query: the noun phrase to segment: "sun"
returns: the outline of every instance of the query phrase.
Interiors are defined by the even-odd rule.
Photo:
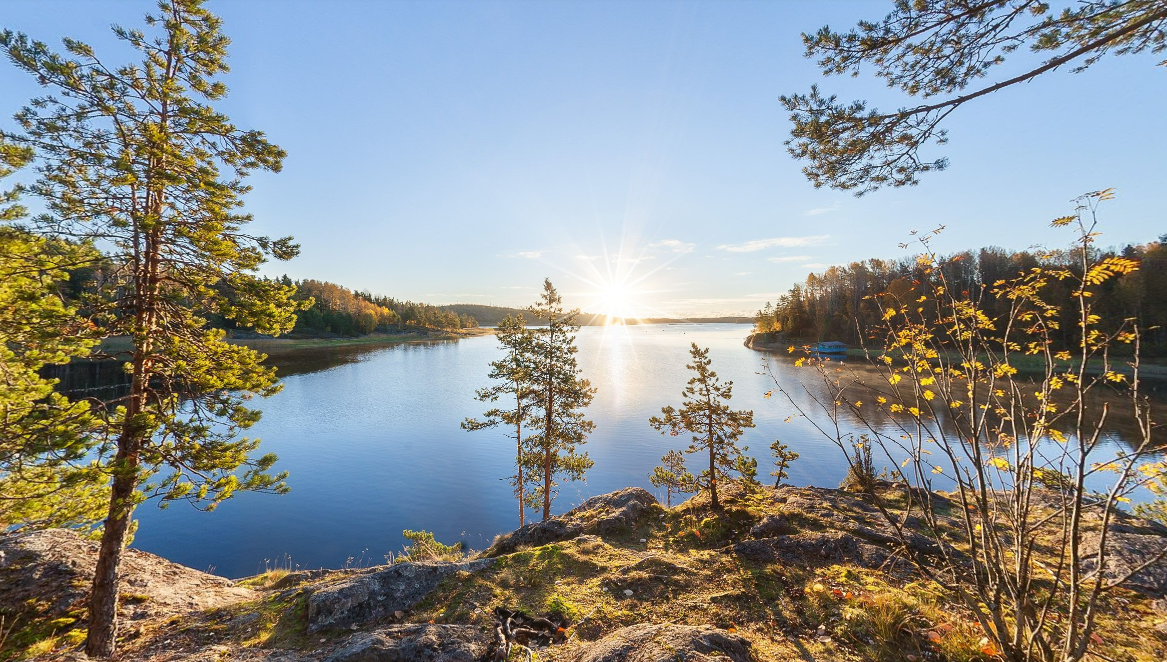
[[[617,282],[609,282],[602,285],[595,295],[595,304],[589,307],[599,314],[605,315],[610,323],[623,323],[623,320],[637,317],[639,312],[635,299],[635,293],[623,283]]]

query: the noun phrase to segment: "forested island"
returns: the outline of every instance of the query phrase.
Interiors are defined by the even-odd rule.
[[[238,127],[222,110],[230,39],[203,0],[161,0],[140,26],[112,28],[123,49],[115,54],[66,37],[61,51],[20,32],[0,31],[0,48],[14,67],[43,88],[0,134],[0,178],[12,175],[0,199],[0,657],[17,660],[534,662],[758,662],[790,659],[967,662],[1156,662],[1167,658],[1167,460],[1142,357],[1167,355],[1166,239],[1110,250],[1097,245],[1115,189],[1084,191],[1068,209],[1051,209],[1050,251],[940,253],[934,247],[941,230],[911,233],[912,259],[866,261],[813,274],[754,318],[757,333],[782,336],[785,351],[755,363],[767,390],[749,401],[779,407],[786,420],[763,422],[719,370],[725,357],[684,338],[682,389],[644,388],[654,413],[638,420],[668,450],[641,480],[665,497],[634,486],[566,504],[598,462],[622,460],[586,450],[599,424],[591,409],[598,391],[579,361],[581,325],[635,322],[589,315],[567,304],[549,277],[526,309],[439,306],[400,300],[311,279],[268,278],[264,265],[298,256],[295,238],[254,234],[244,203],[253,173],[280,173],[287,154],[261,131]],[[475,365],[480,386],[470,394],[441,383],[442,424],[467,437],[492,431],[507,443],[489,449],[516,525],[474,551],[423,529],[403,529],[404,550],[334,568],[265,567],[263,573],[229,580],[133,548],[146,502],[212,511],[244,492],[278,500],[296,481],[249,431],[262,417],[257,404],[281,390],[280,374],[251,343],[470,333],[481,324],[495,328],[493,355]],[[918,151],[946,141],[941,122],[962,104],[1067,65],[1166,49],[1167,3],[983,3],[897,2],[883,20],[802,36],[824,73],[875,72],[909,96],[959,96],[886,114],[812,90],[780,98],[792,117],[788,149],[812,184],[863,193],[910,184],[948,164]],[[306,446],[309,473],[326,454],[342,457],[352,469],[319,497],[347,527],[352,485],[372,478],[363,465],[384,447],[334,448],[328,428]],[[112,394],[66,394],[51,370],[83,361],[110,362],[125,379]],[[845,460],[838,486],[789,486],[792,469],[812,447]],[[1050,57],[1027,73],[968,93],[964,91],[1023,44]],[[802,343],[829,337],[864,346],[860,361],[841,361]],[[404,481],[418,487],[433,477],[410,465]],[[459,507],[478,514],[482,493],[471,492]],[[431,470],[453,460],[422,447]],[[393,407],[381,391],[357,408]],[[339,402],[326,426],[352,414]],[[800,376],[778,378],[778,362]]]

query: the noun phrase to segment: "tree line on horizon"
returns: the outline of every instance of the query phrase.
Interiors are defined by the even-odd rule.
[[[871,341],[863,332],[879,325],[883,312],[875,296],[886,292],[905,295],[933,277],[932,268],[914,258],[890,259],[873,258],[809,274],[804,282],[794,284],[789,291],[757,312],[754,318],[756,332],[764,334],[780,334],[788,340],[810,342],[835,340],[857,345]],[[1116,257],[1132,260],[1141,267],[1100,284],[1095,312],[1112,327],[1134,319],[1143,330],[1142,353],[1146,356],[1167,356],[1167,233],[1152,242],[1108,249],[1090,248],[1092,261]],[[1004,313],[1010,303],[990,296],[989,291],[997,284],[1037,268],[1066,269],[1073,273],[1081,272],[1081,259],[1071,250],[1034,250],[1010,251],[996,246],[947,254],[937,268],[960,294],[979,300],[985,313],[993,318]],[[1076,307],[1075,290],[1068,281],[1051,283],[1045,294],[1048,301],[1067,315]],[[1071,348],[1080,341],[1080,327],[1064,324],[1052,338],[1057,349]]]
[[[417,330],[434,330],[447,331],[478,327],[478,322],[473,316],[444,309],[440,306],[397,299],[364,291],[356,291],[330,282],[311,279],[295,281],[283,275],[281,283],[296,288],[295,299],[312,302],[299,313],[291,335],[318,337],[327,335],[362,336],[378,332]]]

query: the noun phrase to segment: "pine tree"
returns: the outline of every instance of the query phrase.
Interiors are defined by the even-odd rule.
[[[582,378],[576,357],[575,335],[580,328],[576,321],[579,310],[564,311],[561,298],[549,279],[545,279],[544,288],[539,301],[529,310],[536,318],[545,322],[547,326],[535,328],[530,360],[533,366],[533,378],[537,404],[532,416],[539,421],[540,428],[536,434],[528,437],[527,465],[541,473],[542,483],[533,490],[532,497],[542,500],[543,519],[550,517],[551,503],[555,495],[558,477],[579,481],[593,464],[586,452],[578,455],[577,448],[586,442],[586,437],[594,428],[594,423],[584,417],[583,411],[592,401],[595,391],[587,380]]]
[[[780,440],[775,440],[770,446],[774,459],[775,471],[771,471],[769,475],[776,477],[775,486],[777,489],[783,479],[789,477],[788,470],[792,462],[799,458],[799,453],[790,450],[786,445],[781,443]]]
[[[0,34],[0,43],[14,64],[57,93],[39,97],[15,116],[24,133],[14,139],[37,152],[41,177],[30,190],[44,199],[47,212],[37,222],[44,233],[99,240],[110,249],[115,281],[103,319],[103,334],[130,336],[134,346],[125,367],[130,379],[129,392],[110,407],[107,421],[116,455],[110,460],[111,492],[89,604],[88,655],[107,658],[115,653],[120,562],[135,506],[150,495],[169,501],[184,499],[206,510],[241,490],[285,492],[284,474],[272,475],[273,455],[252,457],[260,442],[237,435],[257,421],[260,413],[244,406],[252,395],[268,396],[278,390],[274,369],[261,365],[263,356],[245,347],[224,342],[224,332],[207,327],[206,316],[215,315],[268,335],[289,331],[295,320],[294,288],[254,275],[266,258],[291,259],[299,250],[290,238],[271,239],[246,233],[250,216],[241,211],[245,177],[253,170],[279,171],[285,153],[260,132],[240,130],[209,104],[225,97],[226,87],[217,77],[228,70],[221,21],[203,8],[201,0],[163,0],[145,23],[157,36],[114,26],[115,35],[142,56],[138,64],[115,66],[102,61],[87,44],[65,38],[65,56],[10,30]]]
[[[653,472],[650,476],[650,482],[657,488],[666,488],[667,504],[671,509],[671,498],[674,493],[678,495],[697,491],[696,481],[693,475],[686,469],[683,455],[675,450],[671,450],[661,458],[662,465],[654,468]]]
[[[713,509],[720,508],[717,493],[718,475],[738,469],[738,457],[742,454],[736,444],[746,428],[754,427],[752,411],[737,411],[730,409],[726,403],[732,396],[732,382],[722,383],[712,369],[708,349],[702,349],[693,343],[689,352],[694,362],[685,366],[695,373],[688,382],[683,392],[684,402],[679,410],[671,406],[662,407],[662,416],[650,418],[650,425],[660,431],[676,436],[686,432],[692,434],[692,442],[686,453],[708,453],[709,467],[697,477],[697,486],[709,490]]]
[[[103,477],[90,456],[98,440],[96,421],[86,401],[73,402],[53,390],[55,381],[41,376],[43,366],[67,363],[70,359],[87,355],[96,341],[89,324],[64,302],[59,292],[68,278],[67,270],[92,259],[95,253],[90,247],[36,236],[14,224],[25,216],[25,208],[19,204],[20,188],[0,192],[0,530],[65,527],[89,530],[103,517],[102,500],[109,500]],[[0,139],[0,179],[31,160],[31,151]]]
[[[463,429],[470,431],[495,427],[501,424],[514,427],[514,434],[509,436],[516,441],[516,473],[511,479],[519,505],[519,527],[525,524],[526,485],[531,482],[530,474],[524,474],[524,446],[523,429],[524,423],[532,424],[531,413],[537,403],[533,380],[532,350],[535,333],[526,327],[524,317],[520,314],[504,318],[497,327],[496,336],[505,354],[501,359],[491,362],[488,377],[498,381],[496,385],[476,391],[476,399],[482,402],[495,402],[505,397],[511,408],[494,407],[485,412],[484,419],[467,418],[461,425]]]
[[[741,448],[742,453],[737,456],[734,461],[734,470],[740,475],[745,486],[750,489],[755,489],[760,488],[760,484],[757,479],[758,463],[757,459],[744,454],[749,450],[748,446]]]
[[[994,0],[896,0],[882,20],[861,21],[848,32],[837,32],[827,27],[802,35],[807,57],[815,59],[825,75],[872,73],[919,102],[905,104],[891,113],[868,108],[867,101],[842,102],[812,86],[810,92],[780,97],[794,124],[787,146],[791,155],[808,163],[802,171],[814,185],[856,190],[861,194],[886,186],[915,185],[921,173],[946,169],[947,159],[927,159],[919,152],[930,144],[943,145],[948,141],[943,121],[958,108],[977,99],[1057,70],[1081,72],[1105,56],[1163,52],[1167,47],[1167,4],[1161,0],[1078,0],[1061,2]],[[1050,55],[1044,62],[1032,62],[1017,75],[970,90],[1018,49]]]

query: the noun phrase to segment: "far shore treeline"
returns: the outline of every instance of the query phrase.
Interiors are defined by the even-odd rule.
[[[811,342],[833,340],[858,345],[864,341],[859,330],[878,327],[883,311],[874,295],[888,292],[903,296],[927,280],[931,267],[912,258],[892,259],[874,258],[809,274],[804,282],[794,284],[788,292],[756,313],[754,321],[758,333],[782,335],[787,339]],[[1143,356],[1167,357],[1167,233],[1152,242],[1109,249],[1091,248],[1092,260],[1120,257],[1137,261],[1142,267],[1102,283],[1094,303],[1096,314],[1113,326],[1133,319],[1143,331],[1141,348]],[[1032,250],[1012,251],[993,246],[955,253],[946,257],[939,268],[958,293],[980,301],[983,311],[993,319],[1005,313],[1008,301],[989,296],[989,290],[996,284],[1038,267],[1065,268],[1079,273],[1081,258],[1069,250]],[[1050,282],[1045,296],[1064,314],[1070,315],[1077,306],[1071,281]],[[1069,323],[1060,327],[1053,339],[1059,349],[1074,347],[1080,341],[1080,328]]]

